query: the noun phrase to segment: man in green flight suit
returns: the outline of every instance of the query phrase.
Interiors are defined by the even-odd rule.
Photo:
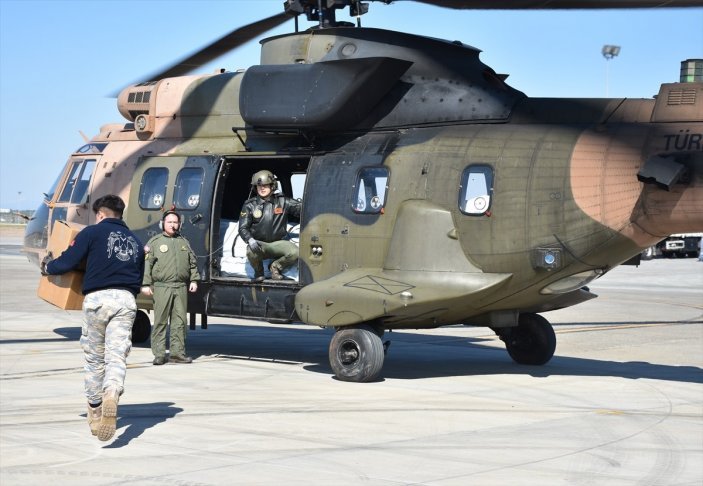
[[[197,292],[197,282],[200,278],[196,263],[196,259],[187,240],[179,234],[180,224],[180,215],[172,210],[165,212],[162,218],[163,233],[150,239],[145,248],[146,258],[144,275],[141,292],[148,296],[153,296],[155,318],[151,338],[152,351],[155,357],[153,361],[153,365],[163,365],[169,360],[176,363],[191,363],[193,359],[185,354],[187,302],[187,292]],[[166,356],[166,333],[170,321],[170,358]]]
[[[267,170],[261,170],[252,175],[251,186],[256,189],[258,195],[245,201],[240,214],[239,225],[239,234],[248,245],[247,256],[254,270],[253,282],[264,282],[264,268],[263,264],[265,259],[274,259],[270,266],[272,280],[282,280],[284,271],[297,262],[299,253],[298,248],[293,242],[284,239],[287,233],[287,226],[289,218],[300,221],[301,201],[290,198],[274,193],[277,185],[277,179],[273,173]]]

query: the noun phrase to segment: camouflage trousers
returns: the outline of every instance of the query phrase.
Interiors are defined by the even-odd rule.
[[[126,372],[126,359],[131,349],[131,332],[137,309],[134,295],[127,290],[107,289],[90,293],[85,296],[83,305],[84,319],[80,342],[85,358],[85,392],[89,403],[96,404],[101,403],[103,390],[113,386],[122,394]]]

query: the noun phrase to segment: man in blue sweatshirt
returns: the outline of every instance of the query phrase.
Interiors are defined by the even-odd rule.
[[[52,260],[50,255],[42,261],[42,273],[52,275],[65,273],[77,268],[85,259],[86,265],[82,292],[85,296],[83,305],[84,321],[80,342],[85,356],[85,391],[88,401],[88,421],[92,434],[102,441],[109,440],[115,434],[118,400],[123,391],[126,372],[126,359],[131,349],[131,331],[137,309],[135,297],[140,291],[144,270],[144,255],[143,246],[122,220],[125,205],[121,198],[115,195],[107,195],[96,200],[92,208],[96,216],[96,224],[87,227],[78,233],[68,248],[57,258]]]

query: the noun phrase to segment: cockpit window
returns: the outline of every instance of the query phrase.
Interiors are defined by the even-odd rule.
[[[466,214],[473,215],[483,215],[489,210],[493,191],[493,182],[494,176],[492,167],[481,164],[468,166],[464,171],[462,175],[458,204],[461,211]]]
[[[174,201],[177,209],[185,209],[192,210],[197,208],[199,204],[204,175],[203,169],[198,167],[189,167],[183,169],[178,173],[174,195]]]
[[[52,201],[55,194],[58,186],[61,181],[63,174],[59,172],[59,175],[46,193],[44,193],[44,198],[45,202],[49,202]]]
[[[352,208],[354,212],[358,213],[377,214],[382,212],[385,205],[386,190],[388,182],[389,172],[386,167],[366,167],[359,171],[354,189],[354,199],[352,202]]]
[[[88,198],[88,190],[92,174],[95,167],[95,159],[87,159],[85,160],[78,160],[74,161],[71,167],[69,176],[64,186],[60,196],[57,202],[69,202],[73,204],[83,204],[87,202]]]
[[[165,199],[168,176],[168,169],[161,167],[157,168],[150,168],[145,171],[142,178],[139,195],[139,204],[142,209],[159,209],[163,206]]]
[[[82,146],[75,152],[81,154],[97,154],[102,153],[104,149],[107,145],[107,143],[89,143]]]

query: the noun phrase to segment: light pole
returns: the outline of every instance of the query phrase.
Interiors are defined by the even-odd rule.
[[[18,196],[18,207],[17,212],[20,214],[22,214],[22,191],[19,191],[17,192]]]
[[[606,88],[606,97],[608,97],[608,61],[618,55],[620,51],[620,46],[612,45],[604,45],[602,49],[602,54],[606,61],[606,84],[605,82]]]

